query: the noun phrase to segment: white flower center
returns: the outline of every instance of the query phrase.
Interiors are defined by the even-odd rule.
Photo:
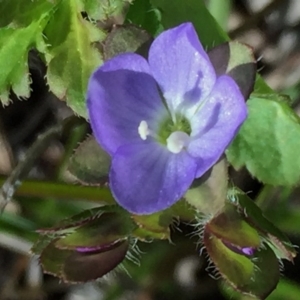
[[[171,133],[167,139],[162,142],[164,145],[166,142],[166,145],[169,151],[175,154],[176,154],[180,153],[183,149],[187,147],[190,141],[190,137],[186,132],[178,130]],[[152,136],[153,137],[157,140],[159,141],[159,136],[158,136],[149,129],[148,123],[144,120],[142,120],[139,125],[138,127],[138,131],[139,135],[142,140],[146,140],[148,136]]]
[[[140,123],[140,124],[138,128],[138,132],[142,140],[146,140],[148,135],[150,134],[150,132],[147,122],[144,120],[143,119]]]
[[[177,154],[181,152],[183,148],[187,147],[189,143],[190,139],[190,136],[186,133],[182,131],[176,131],[172,133],[171,133],[169,137],[167,139],[167,147],[170,152]]]

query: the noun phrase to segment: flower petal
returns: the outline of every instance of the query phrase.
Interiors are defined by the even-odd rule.
[[[110,187],[118,203],[128,211],[135,214],[150,214],[167,208],[180,199],[184,194],[194,180],[197,167],[197,163],[195,159],[189,156],[185,150],[177,154],[172,154],[163,146],[155,142],[148,142],[146,146],[143,141],[142,143],[127,145],[120,147],[113,158],[110,176]]]
[[[156,120],[163,114],[167,112],[160,97],[155,80],[151,75],[147,61],[142,57],[135,54],[127,53],[116,57],[108,61],[94,72],[91,77],[89,82],[87,104],[91,125],[95,136],[99,144],[108,152],[112,155],[117,150],[119,146],[136,142],[141,139],[138,130],[141,121],[145,120],[151,129],[155,130],[158,123]]]
[[[200,158],[196,177],[199,177],[205,173],[212,165],[216,163],[223,153],[228,145],[236,134],[240,126],[247,117],[247,109],[244,98],[234,80],[228,76],[225,75],[218,78],[212,92],[205,101],[203,105],[194,116],[187,116],[191,123],[192,132],[191,135],[192,140],[189,145],[188,150],[190,155]]]
[[[216,78],[214,69],[198,38],[196,31],[191,23],[184,23],[184,24],[164,32],[157,37],[152,44],[149,53],[149,63],[152,73],[159,85],[171,111],[175,111],[181,103],[187,106],[198,104],[199,100],[203,99],[209,94],[215,82]]]

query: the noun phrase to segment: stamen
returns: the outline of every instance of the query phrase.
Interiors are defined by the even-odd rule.
[[[148,135],[150,134],[150,132],[147,122],[144,120],[143,119],[140,123],[140,124],[138,128],[138,132],[142,140],[146,140]]]
[[[189,143],[190,139],[190,136],[186,133],[182,131],[176,131],[172,133],[171,133],[169,137],[167,139],[167,147],[170,152],[177,154],[181,152],[183,148],[187,147]]]

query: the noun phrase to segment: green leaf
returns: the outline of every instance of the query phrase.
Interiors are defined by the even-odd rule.
[[[233,251],[224,244],[221,240],[205,231],[204,236],[204,242],[209,256],[224,279],[236,289],[243,293],[258,297],[260,299],[265,299],[275,288],[280,278],[279,265],[277,259],[272,250],[267,245],[263,245],[259,250],[255,251],[254,256],[250,258]]]
[[[188,202],[183,199],[182,199],[178,201],[168,209],[174,218],[178,218],[183,221],[188,222],[194,221],[196,212],[195,213],[195,208],[188,203]]]
[[[160,22],[160,14],[159,10],[155,9],[154,9],[149,0],[135,0],[130,6],[127,13],[126,18],[128,22],[137,25],[141,27],[151,34],[153,36],[157,35],[162,29]]]
[[[161,19],[162,25],[166,28],[170,28],[180,24],[187,21],[192,22],[195,27],[198,34],[202,42],[206,47],[211,48],[228,40],[229,38],[216,22],[206,8],[203,1],[195,0],[188,0],[184,1],[180,0],[175,0],[171,1],[167,0],[150,0],[151,4],[156,8],[160,10],[161,14]]]
[[[229,189],[228,199],[235,205],[239,207],[240,211],[245,217],[249,222],[250,224],[260,231],[262,237],[274,251],[276,255],[279,259],[287,259],[293,262],[293,257],[296,257],[296,252],[293,246],[286,235],[279,230],[276,226],[265,217],[259,207],[244,193],[236,188]]]
[[[44,250],[51,242],[55,240],[55,236],[53,235],[42,235],[44,236],[39,236],[39,237],[35,242],[31,249],[30,248],[31,253],[38,255],[42,255],[41,254]]]
[[[92,19],[97,20],[101,20],[103,21],[113,16],[121,13],[124,8],[125,4],[130,1],[122,0],[101,0],[101,2],[98,1],[100,0],[80,0],[83,6],[82,10],[86,11],[87,13]]]
[[[134,223],[127,212],[123,210],[112,212],[107,212],[95,217],[86,220],[84,223],[73,229],[73,232],[62,238],[57,240],[55,244],[56,247],[62,249],[77,250],[81,252],[104,251],[109,248],[110,248],[118,242],[127,238],[136,227]]]
[[[278,261],[273,251],[268,245],[264,245],[260,250],[256,252],[252,260],[255,266],[253,276],[252,274],[252,279],[247,286],[243,291],[248,294],[257,296],[261,299],[265,299],[276,287],[280,277],[280,270]]]
[[[95,137],[90,136],[83,142],[79,146],[69,160],[68,165],[68,171],[78,180],[82,183],[88,185],[98,185],[106,183],[108,180],[108,175],[110,167],[111,159],[109,155],[104,151],[94,138]]]
[[[75,283],[84,282],[95,280],[103,276],[112,270],[123,261],[128,250],[128,242],[124,241],[116,247],[105,252],[82,253],[69,250],[63,250],[56,248],[54,242],[51,243],[45,248],[40,257],[40,262],[43,268],[44,272],[58,277],[65,282]]]
[[[215,236],[224,241],[242,248],[246,247],[257,248],[260,246],[261,242],[260,237],[256,229],[255,229],[246,222],[241,214],[237,210],[235,206],[227,202],[222,212],[212,218],[206,225],[206,230],[214,234]]]
[[[57,9],[50,20],[45,30],[45,35],[49,46],[46,51],[45,57],[48,64],[47,77],[47,81],[52,92],[60,99],[66,98],[67,103],[77,114],[86,118],[87,114],[85,101],[88,79],[94,69],[102,63],[100,52],[91,44],[94,42],[99,42],[104,38],[104,34],[91,23],[84,19],[80,12],[81,8],[77,1],[61,1]]]
[[[108,251],[99,253],[95,252],[91,253],[85,253],[73,252],[66,260],[64,266],[62,270],[62,279],[66,282],[85,282],[97,279],[102,277],[114,269],[125,259],[129,246],[128,241],[124,241],[116,247]]]
[[[250,173],[259,180],[267,184],[292,186],[300,183],[300,157],[298,154],[300,147],[300,119],[286,103],[273,100],[255,97],[248,100],[248,106],[249,114],[248,118],[242,126],[236,138],[227,151],[227,157],[230,163],[237,169],[246,166]]]
[[[285,278],[281,278],[278,285],[276,289],[268,298],[268,300],[280,300],[285,299],[294,300],[298,300],[300,293],[300,287],[297,283],[290,280],[288,280]]]
[[[0,28],[0,42],[1,46],[0,51],[0,101],[5,105],[9,103],[10,88],[15,93],[17,97],[22,97],[26,98],[30,96],[30,81],[28,65],[28,51],[35,45],[36,35],[40,34],[39,22],[33,22],[28,27],[16,29],[10,28]]]
[[[250,259],[243,255],[238,254],[232,251],[219,239],[206,231],[204,233],[204,244],[209,256],[224,279],[228,281],[232,285],[239,290],[249,282],[251,281],[251,278],[254,271],[254,266]]]
[[[64,219],[54,226],[49,228],[43,228],[36,230],[40,235],[38,239],[33,246],[31,250],[34,254],[39,254],[53,241],[59,241],[59,239],[63,238],[72,233],[78,228],[83,225],[87,224],[89,220],[92,220],[96,218],[99,219],[105,212],[120,211],[120,208],[113,206],[107,206],[103,207],[98,207],[91,209],[82,211],[82,212],[75,215],[71,217]]]
[[[138,226],[140,228],[144,230],[137,230],[134,234],[139,235],[142,237],[148,236],[150,238],[155,238],[159,237],[159,239],[170,239],[170,231],[169,227],[172,222],[172,215],[171,215],[169,210],[165,210],[165,211],[158,212],[150,215],[132,215],[132,218]],[[153,237],[152,235],[153,232]]]
[[[101,277],[116,267],[125,257],[129,246],[128,237],[137,226],[136,226],[128,213],[119,207],[113,206],[102,207],[84,211],[81,213],[63,221],[55,227],[46,229],[39,230],[41,236],[31,249],[32,252],[39,255],[41,264],[45,272],[58,277],[67,282],[84,282],[97,279]]]
[[[133,231],[132,235],[140,240],[145,241],[156,239],[166,239],[170,240],[170,228],[175,218],[179,219],[186,222],[193,222],[195,219],[195,209],[186,201],[183,199],[176,203],[166,210],[149,215],[132,215],[133,219],[138,226],[138,228]]]
[[[132,233],[132,237],[133,236],[139,240],[142,241],[147,242],[152,240],[155,239],[161,240],[170,239],[170,232],[165,232],[163,231],[159,232],[155,232],[146,228],[141,227],[137,227]]]
[[[61,277],[61,270],[65,261],[67,257],[73,252],[64,250],[60,250],[56,248],[55,247],[53,243],[49,243],[46,248],[45,247],[41,253],[40,260],[40,262],[44,272],[55,276]]]
[[[53,1],[45,0],[24,1],[15,0],[11,0],[7,1],[1,1],[0,20],[0,28],[9,25],[14,28],[23,27],[28,27],[31,23],[36,21],[47,16],[51,15],[51,11],[53,11],[60,0],[51,0]]]

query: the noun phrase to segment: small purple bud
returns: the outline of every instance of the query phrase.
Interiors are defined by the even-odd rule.
[[[248,256],[252,256],[254,254],[255,248],[251,247],[241,247],[237,245],[232,244],[226,241],[222,240],[223,244],[231,250],[235,252],[236,253]]]
[[[246,255],[251,256],[254,254],[255,249],[251,247],[245,247],[240,250]]]

